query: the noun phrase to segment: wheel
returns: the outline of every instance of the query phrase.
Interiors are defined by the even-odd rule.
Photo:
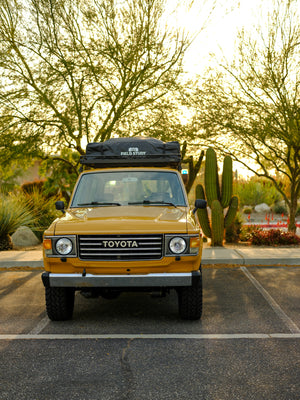
[[[53,321],[61,321],[71,319],[72,317],[74,306],[75,291],[73,288],[59,287],[45,287],[46,306],[47,314],[49,318]]]
[[[200,275],[197,281],[193,286],[185,287],[178,289],[178,294],[179,314],[182,319],[193,320],[197,320],[201,318],[202,312],[202,276]]]

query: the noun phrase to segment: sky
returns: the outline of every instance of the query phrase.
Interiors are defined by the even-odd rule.
[[[193,5],[189,11],[185,6],[181,4],[177,13],[174,17],[173,24],[175,26],[183,28],[192,35],[199,33],[190,48],[186,56],[185,63],[186,68],[192,73],[201,73],[212,61],[209,53],[215,53],[219,57],[224,56],[229,59],[232,57],[237,33],[239,29],[245,28],[251,30],[261,15],[265,19],[267,15],[269,7],[273,0],[216,0],[216,7],[212,10],[213,0],[194,0]],[[169,0],[173,5],[176,0]]]

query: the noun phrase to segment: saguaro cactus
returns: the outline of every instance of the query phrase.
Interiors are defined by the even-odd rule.
[[[223,163],[222,185],[220,189],[218,174],[216,152],[210,147],[206,152],[205,169],[205,193],[202,185],[197,185],[196,190],[196,198],[206,199],[211,211],[211,219],[209,219],[207,207],[206,209],[198,209],[198,216],[201,227],[205,236],[210,237],[212,246],[222,246],[224,238],[224,230],[233,223],[238,207],[238,200],[237,196],[232,196],[233,177],[232,170],[232,160],[230,156],[225,156]],[[223,211],[227,209],[225,214]]]

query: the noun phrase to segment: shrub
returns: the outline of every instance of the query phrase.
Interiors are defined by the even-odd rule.
[[[254,245],[277,246],[278,245],[295,245],[300,244],[300,237],[290,232],[284,232],[278,229],[273,229],[269,230],[263,230],[252,232],[251,239],[251,243]]]
[[[240,241],[245,242],[247,242],[251,240],[252,236],[255,232],[260,231],[263,229],[256,225],[243,225],[239,236],[240,237]]]
[[[275,205],[271,208],[273,208],[273,212],[276,214],[282,214],[286,215],[288,214],[288,210],[287,210],[286,206],[279,203],[275,203]]]
[[[258,204],[265,203],[269,205],[273,204],[277,202],[281,201],[282,197],[278,191],[277,191],[272,182],[267,179],[254,177],[249,180],[244,182],[239,182],[236,186],[236,192],[239,198],[240,204],[241,206],[245,205],[249,205],[254,206]]]
[[[12,248],[12,243],[10,237],[19,227],[23,225],[31,227],[36,223],[36,218],[34,214],[24,202],[20,201],[20,197],[14,194],[4,195],[2,193],[0,200],[0,250],[8,250]]]
[[[44,192],[49,196],[53,196],[58,194],[59,196],[64,198],[66,201],[68,203],[78,176],[77,166],[79,162],[79,154],[71,149],[63,148],[60,153],[60,158],[68,161],[59,160],[50,158],[43,161],[40,166],[40,172],[43,176],[47,177],[44,187]]]
[[[246,214],[251,214],[252,212],[252,208],[251,207],[247,207],[243,209],[243,213]]]
[[[45,231],[55,218],[56,218],[61,214],[55,208],[55,201],[58,200],[58,197],[47,197],[37,189],[33,189],[32,194],[26,194],[23,201],[35,217],[35,221],[32,228],[33,231],[40,240],[42,239],[43,233]]]
[[[24,182],[21,186],[21,190],[25,193],[30,194],[34,192],[34,191],[38,191],[41,193],[43,192],[45,183],[45,180],[33,180],[35,181],[28,182]]]

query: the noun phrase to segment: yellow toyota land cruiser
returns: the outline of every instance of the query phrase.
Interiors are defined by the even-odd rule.
[[[57,202],[56,207],[64,213],[61,218],[56,219],[44,233],[43,247],[45,271],[42,275],[45,292],[47,314],[51,320],[62,320],[71,319],[73,312],[75,291],[79,290],[85,296],[102,296],[106,298],[114,298],[124,291],[159,291],[164,294],[174,289],[178,292],[179,315],[185,319],[200,319],[202,311],[202,283],[201,266],[202,240],[200,228],[196,215],[197,208],[204,208],[206,204],[205,200],[197,199],[193,208],[189,206],[187,196],[180,172],[180,150],[178,142],[165,143],[157,139],[135,138],[109,139],[102,143],[91,143],[87,145],[86,155],[81,156],[81,162],[85,169],[79,176],[68,207],[65,211],[63,202]]]

